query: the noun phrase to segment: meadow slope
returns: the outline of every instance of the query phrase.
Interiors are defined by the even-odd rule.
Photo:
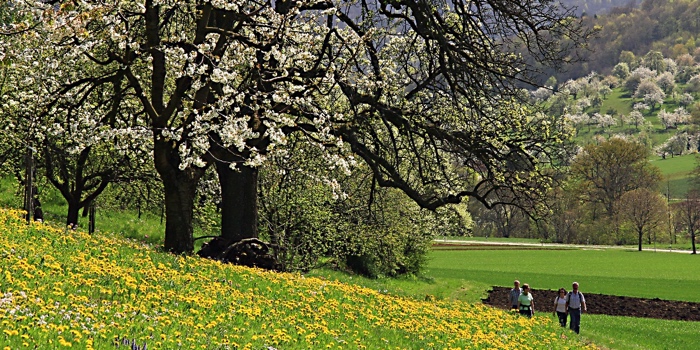
[[[531,320],[478,304],[444,301],[421,301],[393,296],[353,285],[295,274],[265,272],[187,256],[177,256],[160,252],[152,246],[108,234],[88,235],[79,231],[70,231],[40,224],[29,226],[22,220],[20,211],[0,210],[0,343],[7,349],[42,348],[115,349],[115,343],[126,339],[140,345],[147,344],[149,349],[431,349],[518,348],[578,349],[592,346],[581,343],[546,317],[537,317]]]

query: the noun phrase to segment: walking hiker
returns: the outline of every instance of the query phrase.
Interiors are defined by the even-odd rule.
[[[518,299],[522,292],[522,288],[520,288],[520,283],[517,279],[514,282],[514,288],[510,290],[509,297],[510,304],[511,308],[511,310],[515,309],[516,311],[518,308]]]
[[[518,305],[519,313],[524,316],[531,318],[534,314],[534,299],[531,293],[530,294],[530,289],[528,284],[523,284],[522,291],[518,299]]]
[[[583,311],[587,311],[587,309],[584,295],[579,291],[579,286],[578,282],[573,282],[572,286],[573,290],[567,294],[566,299],[567,311],[570,316],[570,329],[579,335],[581,312]]]
[[[567,297],[566,299],[567,292],[564,288],[560,288],[554,302],[554,310],[553,314],[557,315],[561,327],[565,327],[567,322],[567,316],[566,307]]]

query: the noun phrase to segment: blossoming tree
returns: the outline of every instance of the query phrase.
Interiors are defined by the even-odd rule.
[[[118,117],[137,118],[151,131],[154,163],[164,185],[166,212],[165,248],[176,253],[192,251],[192,211],[197,185],[207,166],[216,165],[222,192],[222,235],[233,240],[256,235],[257,169],[273,152],[285,152],[286,141],[292,133],[321,149],[329,165],[348,168],[356,157],[367,163],[379,185],[398,188],[424,208],[433,209],[471,197],[490,207],[504,203],[532,209],[553,179],[553,164],[567,135],[561,121],[551,119],[520,103],[519,86],[534,83],[537,67],[558,65],[572,59],[570,49],[585,41],[588,34],[580,29],[571,12],[548,0],[518,2],[498,0],[461,1],[355,0],[293,0],[271,1],[170,0],[58,1],[54,4],[35,2],[26,9],[34,11],[13,28],[40,32],[46,45],[64,48],[63,57],[77,63],[56,68],[68,73],[45,72],[45,78],[55,84],[54,96],[75,94],[75,90],[91,90],[99,81],[108,80],[116,87],[104,103],[131,111]],[[528,50],[528,59],[514,52]]]

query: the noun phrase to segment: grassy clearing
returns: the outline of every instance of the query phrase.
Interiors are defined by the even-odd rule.
[[[688,154],[690,155],[676,156],[672,158],[668,157],[664,159],[654,156],[650,163],[660,168],[665,181],[660,184],[660,191],[665,194],[670,194],[670,199],[681,199],[685,197],[687,192],[690,187],[690,181],[691,173],[698,164],[698,154]]]
[[[681,178],[687,176],[697,166],[698,154],[690,154],[681,156],[669,157],[665,159],[655,156],[651,161],[652,164],[660,168],[662,175],[666,178]]]
[[[20,218],[20,212],[0,210],[0,325],[0,343],[10,349],[23,348],[59,349],[64,348],[97,349],[115,349],[114,341],[125,338],[135,340],[138,345],[147,344],[149,349],[321,349],[468,349],[516,348],[526,344],[532,348],[577,349],[587,347],[580,339],[560,338],[561,331],[548,317],[537,317],[531,320],[480,305],[461,302],[436,300],[428,302],[394,296],[373,289],[295,274],[270,273],[191,257],[176,256],[160,252],[149,245],[109,234],[88,235],[81,231],[71,231],[40,224],[29,226]]]
[[[603,101],[600,109],[604,114],[610,109],[614,109],[617,115],[627,115],[632,111],[633,99],[627,95],[626,91],[620,88],[615,88]]]
[[[306,275],[332,280],[336,280],[358,285],[384,293],[388,293],[417,300],[454,300],[472,303],[481,303],[481,298],[485,297],[485,293],[491,286],[489,284],[466,280],[423,277],[381,278],[372,279],[359,276],[353,276],[342,272],[326,269],[317,269]]]

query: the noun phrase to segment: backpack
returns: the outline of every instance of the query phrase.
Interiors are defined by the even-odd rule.
[[[572,294],[572,292],[568,292],[566,298],[566,306],[568,309],[570,302],[570,298]],[[577,295],[580,301],[582,300],[580,291],[577,291]]]

